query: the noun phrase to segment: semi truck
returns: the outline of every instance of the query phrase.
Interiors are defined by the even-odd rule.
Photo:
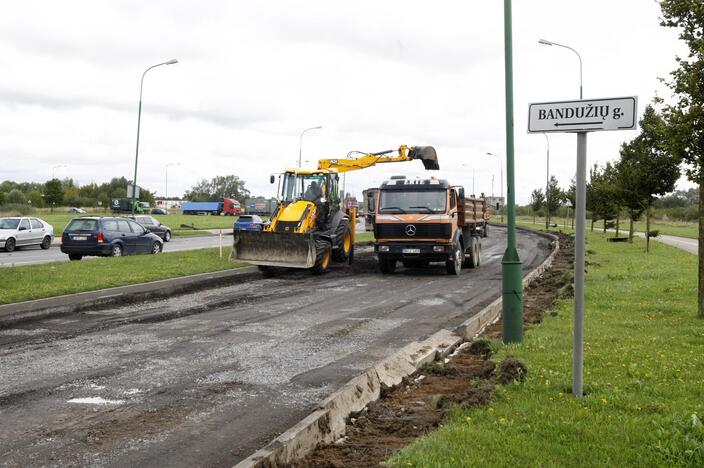
[[[245,199],[245,211],[247,214],[268,215],[272,214],[278,205],[278,200],[275,198],[268,199],[261,197],[256,198]]]
[[[488,231],[487,222],[489,218],[484,197],[475,198],[466,197],[462,186],[452,186],[445,180],[431,179],[410,179],[399,177],[385,182],[380,186],[376,204],[376,213],[374,222],[375,248],[381,272],[385,274],[393,274],[399,261],[407,268],[428,266],[432,262],[444,262],[448,274],[459,275],[463,267],[475,268],[481,264],[482,238],[487,236]]]
[[[230,198],[224,198],[223,201],[217,202],[183,202],[181,205],[181,210],[184,215],[197,215],[201,214],[205,215],[236,216],[241,212],[240,204],[237,200]]]
[[[132,208],[132,200],[129,198],[112,198],[111,201],[111,208],[112,212],[116,214],[123,213],[132,213],[143,214],[149,212],[149,205],[147,202],[143,202],[135,201],[134,206],[134,211]]]

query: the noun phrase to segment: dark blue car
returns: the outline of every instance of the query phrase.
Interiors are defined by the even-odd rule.
[[[82,217],[73,219],[66,228],[62,235],[61,252],[68,254],[70,260],[79,260],[84,256],[118,256],[140,254],[156,254],[161,252],[163,248],[163,240],[155,234],[149,232],[142,226],[130,219],[115,217]]]
[[[240,215],[236,222],[234,224],[234,231],[261,231],[265,223],[262,218],[256,215]]]

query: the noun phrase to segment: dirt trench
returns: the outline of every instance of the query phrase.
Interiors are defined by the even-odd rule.
[[[402,384],[392,389],[386,389],[379,400],[369,405],[361,412],[348,417],[346,434],[334,443],[320,446],[304,458],[288,465],[293,468],[377,467],[384,461],[419,437],[434,431],[453,407],[465,408],[489,404],[496,385],[524,379],[529,370],[519,361],[510,357],[499,363],[493,362],[490,341],[485,338],[501,338],[502,324],[500,320],[484,332],[483,336],[462,347],[452,355],[448,362],[440,361],[430,364],[404,380]],[[524,322],[527,330],[532,325],[541,322],[545,313],[556,313],[550,309],[557,299],[572,296],[572,268],[574,257],[574,245],[572,237],[560,233],[560,248],[551,267],[524,291]]]

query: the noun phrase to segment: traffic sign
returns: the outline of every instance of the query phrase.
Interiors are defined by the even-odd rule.
[[[630,97],[597,99],[529,104],[528,133],[569,132],[583,132],[613,130],[626,130],[635,129],[637,124],[637,97]]]

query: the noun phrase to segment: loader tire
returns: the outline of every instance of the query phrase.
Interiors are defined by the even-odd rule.
[[[336,248],[332,252],[332,259],[336,262],[343,263],[347,261],[352,250],[352,234],[350,230],[349,222],[345,221],[341,221],[338,225],[335,236]]]
[[[324,240],[318,239],[315,241],[316,253],[316,258],[315,265],[311,268],[311,272],[315,275],[319,275],[325,272],[328,268],[332,259],[332,253],[331,244]]]

